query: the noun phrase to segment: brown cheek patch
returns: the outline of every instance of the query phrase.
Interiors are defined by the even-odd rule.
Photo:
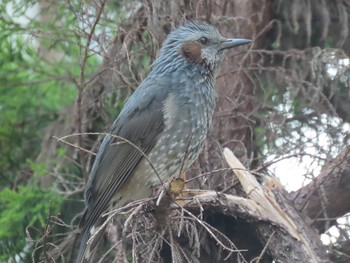
[[[200,63],[200,64],[205,62],[203,58],[201,53],[203,46],[200,44],[196,42],[192,41],[187,41],[182,45],[181,49],[183,56],[184,56],[191,61],[192,61],[196,63]]]

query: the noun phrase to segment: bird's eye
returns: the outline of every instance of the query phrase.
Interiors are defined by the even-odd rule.
[[[202,37],[198,40],[202,45],[206,45],[208,42],[208,38],[206,37]]]

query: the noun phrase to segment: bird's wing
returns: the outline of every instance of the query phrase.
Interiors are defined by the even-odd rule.
[[[146,89],[145,92],[138,93],[137,100],[133,99],[137,96],[132,96],[127,103],[116,121],[111,128],[110,135],[106,136],[100,148],[93,167],[88,184],[86,194],[86,199],[87,207],[81,223],[82,227],[86,230],[93,226],[101,215],[108,207],[108,205],[114,195],[120,188],[129,176],[131,176],[140,162],[144,157],[140,150],[147,155],[154,146],[158,137],[164,129],[163,104],[168,95],[163,89],[156,86],[151,89]],[[139,149],[129,143],[115,137],[115,135],[126,139],[139,148]]]

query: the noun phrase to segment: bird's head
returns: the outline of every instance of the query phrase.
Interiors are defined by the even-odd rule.
[[[202,66],[210,70],[215,70],[223,59],[224,53],[227,49],[250,43],[252,41],[248,39],[229,39],[222,36],[215,27],[205,22],[199,21],[194,22],[188,22],[171,32],[167,37],[163,44],[158,57],[152,67],[160,66],[164,70],[168,70],[170,71],[178,69],[182,65],[194,64],[195,65]]]

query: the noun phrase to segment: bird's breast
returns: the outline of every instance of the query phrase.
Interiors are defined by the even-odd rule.
[[[149,159],[157,171],[158,175],[164,180],[170,177],[179,176],[182,172],[186,171],[193,162],[198,156],[209,131],[215,106],[215,92],[214,87],[203,80],[203,82],[193,79],[196,83],[186,91],[179,92],[175,91],[169,94],[164,103],[163,114],[165,126],[164,130],[159,137],[156,144],[149,155]],[[158,178],[150,175],[150,184],[154,184],[153,180]]]

